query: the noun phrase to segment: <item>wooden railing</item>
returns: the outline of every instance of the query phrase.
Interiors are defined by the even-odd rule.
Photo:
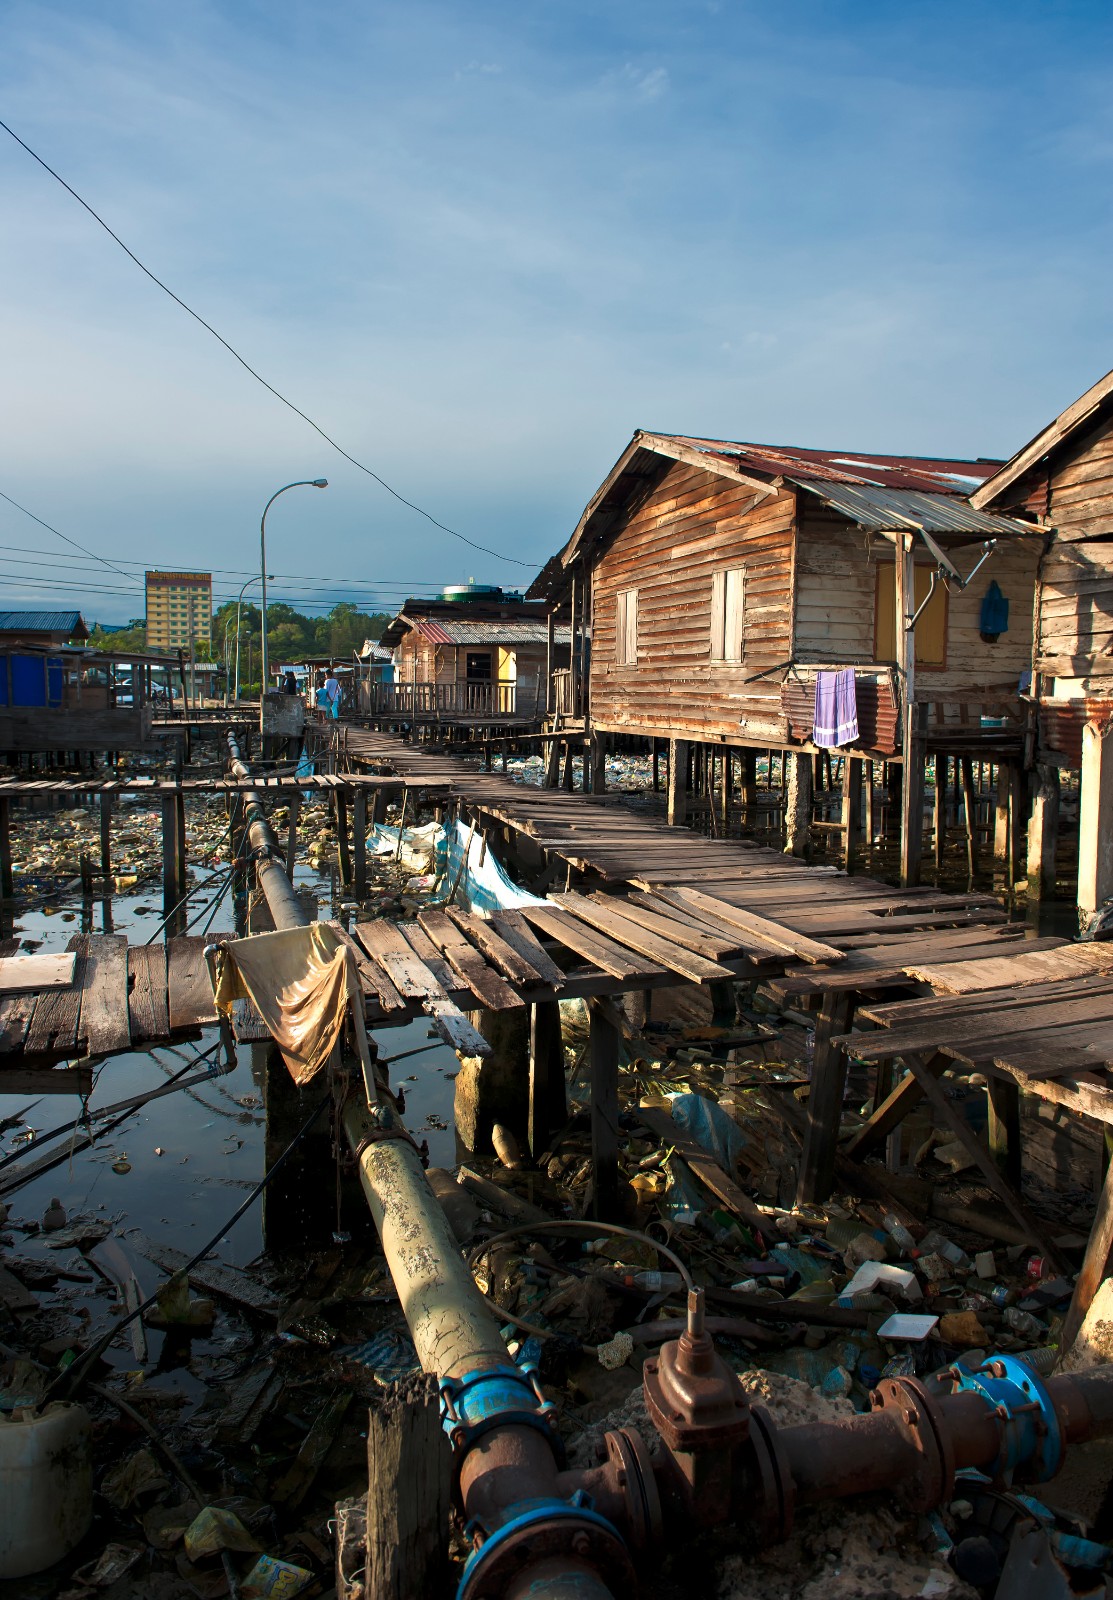
[[[544,707],[541,690],[532,684],[523,687],[514,681],[500,681],[368,683],[360,685],[361,708],[366,714],[449,720],[454,716],[485,717],[509,716],[533,719],[542,715]]]
[[[551,707],[553,714],[565,719],[576,719],[584,716],[584,689],[582,677],[570,669],[555,669],[552,675],[553,687],[552,703]]]

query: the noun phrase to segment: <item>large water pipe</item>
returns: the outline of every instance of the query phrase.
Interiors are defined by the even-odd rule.
[[[363,1093],[352,1093],[343,1108],[343,1124],[422,1368],[439,1379],[446,1427],[456,1460],[459,1502],[466,1522],[475,1529],[475,1548],[460,1588],[461,1597],[530,1595],[531,1600],[612,1600],[613,1591],[628,1592],[634,1582],[631,1560],[618,1530],[596,1509],[583,1503],[579,1483],[566,1474],[553,1406],[545,1401],[536,1372],[514,1363],[495,1320],[463,1258],[443,1210],[428,1184],[418,1152],[399,1117],[384,1101],[370,1108]],[[284,855],[257,791],[243,796],[251,858],[277,930],[305,926],[311,921],[284,872]],[[252,775],[242,759],[234,729],[227,734],[231,769],[245,783]]]

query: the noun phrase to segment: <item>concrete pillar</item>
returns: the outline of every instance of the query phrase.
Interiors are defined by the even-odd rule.
[[[455,1125],[458,1151],[462,1156],[491,1153],[491,1130],[496,1121],[510,1130],[523,1150],[527,1148],[529,1128],[530,1068],[530,1027],[529,1008],[524,1006],[501,1011],[483,1011],[472,1014],[472,1022],[493,1047],[488,1057],[464,1057],[455,1084]]]
[[[807,852],[812,811],[813,785],[812,756],[799,752],[789,752],[785,804],[785,852],[802,858]]]
[[[1058,767],[1041,763],[1035,769],[1035,784],[1028,830],[1027,874],[1029,904],[1053,896],[1056,878],[1056,862],[1055,857],[1059,815],[1060,781]]]
[[[1079,830],[1078,909],[1081,924],[1107,899],[1113,896],[1113,718],[1103,723],[1088,722],[1083,729]]]
[[[688,757],[688,742],[684,740],[669,740],[668,798],[668,823],[677,826],[683,824],[686,814],[686,792]]]

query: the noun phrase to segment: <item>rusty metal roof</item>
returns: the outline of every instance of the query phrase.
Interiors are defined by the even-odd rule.
[[[415,631],[431,643],[455,645],[495,645],[530,644],[545,645],[547,637],[547,622],[544,618],[524,620],[495,620],[474,621],[463,619],[415,618],[410,620]],[[558,625],[555,630],[555,642],[566,646],[572,639],[569,625]]]
[[[742,471],[775,478],[780,477],[894,488],[968,496],[1001,466],[998,460],[963,460],[894,456],[847,450],[821,450],[791,446],[776,446],[668,435],[648,435],[647,442],[655,438],[672,441],[732,465]]]

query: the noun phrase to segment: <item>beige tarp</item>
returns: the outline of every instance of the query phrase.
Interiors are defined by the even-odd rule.
[[[363,1055],[363,992],[352,952],[329,925],[315,922],[305,927],[260,934],[223,945],[218,958],[215,997],[218,1008],[228,1015],[237,999],[250,998],[277,1044],[295,1081],[303,1086],[324,1067],[341,1036],[345,1014],[350,1000]]]

